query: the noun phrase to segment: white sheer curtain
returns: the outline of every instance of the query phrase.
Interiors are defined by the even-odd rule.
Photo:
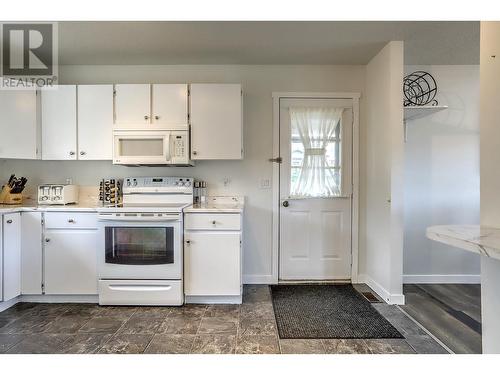
[[[298,177],[291,185],[290,197],[328,197],[340,195],[340,187],[338,181],[335,177],[335,171],[328,164],[326,157],[326,149],[331,139],[335,137],[337,127],[340,127],[343,110],[343,108],[338,108],[290,107],[289,111],[290,113],[292,136],[298,134],[304,150],[303,160]]]

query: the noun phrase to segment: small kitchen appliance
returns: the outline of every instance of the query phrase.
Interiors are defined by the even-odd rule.
[[[98,208],[99,229],[98,239],[99,305],[182,305],[184,301],[183,292],[183,209],[193,203],[193,179],[181,177],[130,177],[123,180],[123,207],[108,207]]]
[[[78,203],[79,188],[77,185],[65,184],[45,184],[38,186],[38,204],[45,205],[60,205],[73,204]]]

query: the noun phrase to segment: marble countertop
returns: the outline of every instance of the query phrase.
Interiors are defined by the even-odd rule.
[[[426,229],[426,236],[430,239],[482,255],[500,260],[500,228],[487,227],[476,225],[443,225],[439,226],[433,226]]]
[[[184,209],[184,213],[242,213],[244,209],[244,197],[226,197],[214,196],[212,197],[208,197],[205,203],[198,204],[194,204]]]

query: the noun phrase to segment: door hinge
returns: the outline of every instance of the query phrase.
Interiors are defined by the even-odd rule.
[[[281,164],[283,161],[282,157],[278,157],[269,159],[267,159],[271,162],[273,162]]]

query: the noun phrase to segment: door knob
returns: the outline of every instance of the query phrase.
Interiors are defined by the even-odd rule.
[[[284,202],[283,200],[282,206],[284,207],[288,207],[289,206],[289,202],[285,200]]]

